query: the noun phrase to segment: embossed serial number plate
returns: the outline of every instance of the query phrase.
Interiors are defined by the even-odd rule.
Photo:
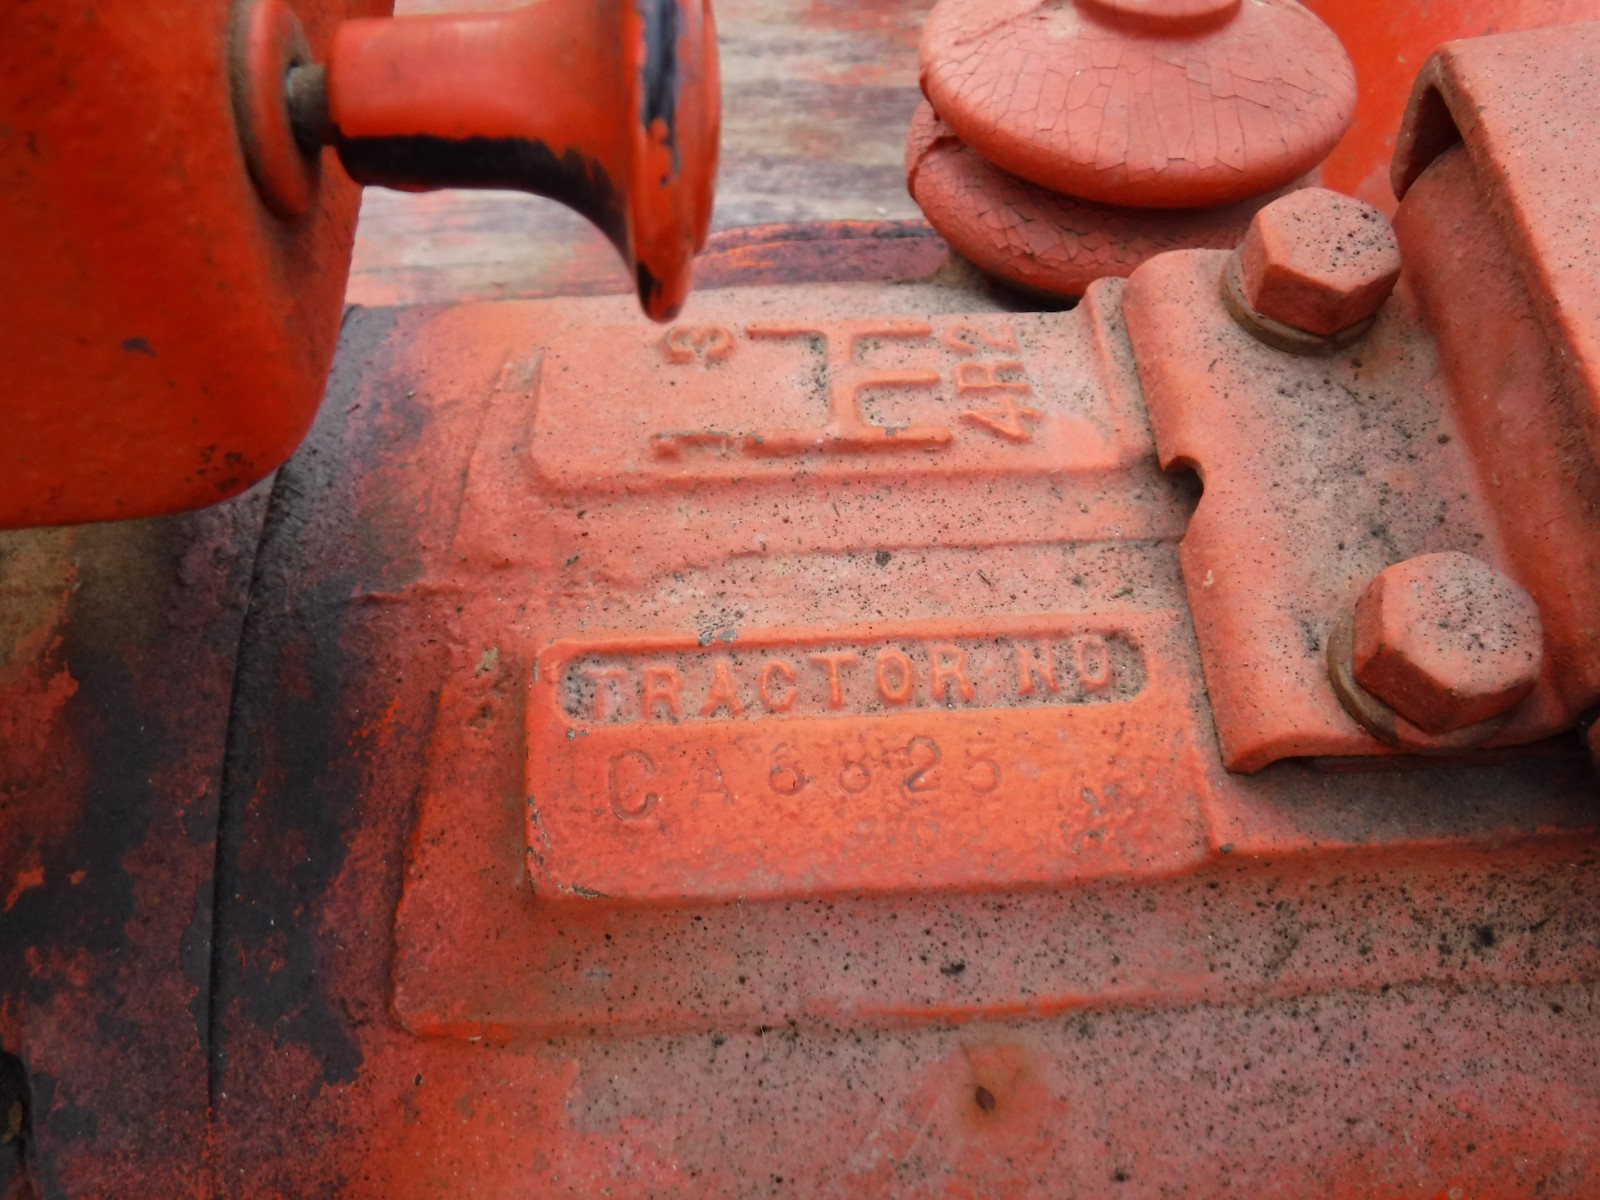
[[[1195,834],[1163,782],[1182,755],[1184,697],[1168,664],[1176,621],[1167,613],[1005,619],[983,624],[924,622],[856,629],[741,633],[727,641],[632,636],[555,644],[539,657],[529,710],[527,841],[529,872],[542,895],[650,902],[774,898],[825,893],[1032,884],[1176,865],[1195,853]]]

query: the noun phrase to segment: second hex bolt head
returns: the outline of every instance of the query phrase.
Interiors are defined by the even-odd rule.
[[[1259,314],[1293,329],[1328,338],[1373,316],[1392,292],[1401,270],[1401,255],[1390,221],[1376,208],[1346,195],[1319,188],[1308,188],[1285,195],[1257,212],[1237,253],[1238,281],[1244,299]]]
[[[1530,595],[1511,579],[1473,556],[1458,551],[1421,555],[1387,568],[1373,579],[1356,605],[1354,620],[1353,671],[1358,684],[1428,734],[1446,734],[1503,714],[1528,695],[1537,682],[1543,662],[1543,631],[1537,607]]]

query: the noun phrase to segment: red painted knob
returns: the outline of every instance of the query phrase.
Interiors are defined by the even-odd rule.
[[[1356,96],[1353,67],[1333,31],[1293,0],[941,0],[931,12],[921,41],[922,90],[958,138],[993,164],[1050,190],[1101,203],[1146,208],[1194,208],[1229,204],[1278,189],[1312,169],[1329,152],[1351,120]]]
[[[608,236],[635,274],[642,305],[658,321],[672,318],[688,294],[692,257],[704,242],[711,216],[719,121],[718,61],[709,0],[546,0],[522,9],[501,13],[435,15],[348,21],[338,28],[327,64],[326,117],[343,166],[357,181],[414,191],[449,187],[517,189],[551,197],[581,212]]]
[[[1096,278],[1127,275],[1151,257],[1170,250],[1197,248],[1231,249],[1239,244],[1259,210],[1287,192],[1281,189],[1231,205],[1194,209],[1148,210],[1102,204],[1052,192],[1000,170],[959,140],[924,101],[913,118],[907,142],[906,162],[909,190],[928,220],[953,249],[988,273],[1025,289],[1055,296],[1080,296]],[[1290,184],[1291,189],[1306,186],[1305,178]]]

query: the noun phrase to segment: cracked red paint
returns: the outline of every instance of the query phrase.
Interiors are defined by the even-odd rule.
[[[1273,192],[1219,208],[1150,211],[1092,202],[1049,191],[1004,172],[961,142],[926,102],[913,118],[906,151],[908,187],[929,221],[960,254],[984,270],[1015,285],[1054,295],[1077,296],[1096,278],[1127,275],[1157,253],[1184,248],[1231,248],[1240,242],[1259,208],[1290,191],[1315,184],[1314,173]]]
[[[1316,165],[1328,153],[1350,120],[1356,94],[1353,67],[1333,31],[1293,0],[1257,0],[1201,32],[1135,34],[1093,16],[1093,5],[1025,0],[942,0],[930,15],[921,46],[923,91],[961,139],[999,167],[1052,190],[1103,203],[1166,208],[1190,208],[1231,203],[1284,186]]]

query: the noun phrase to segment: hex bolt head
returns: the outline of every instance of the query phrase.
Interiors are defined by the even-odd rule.
[[[1514,581],[1475,557],[1458,552],[1424,554],[1389,567],[1375,577],[1357,603],[1354,614],[1353,671],[1359,685],[1430,735],[1449,733],[1503,714],[1528,695],[1538,679],[1543,659],[1543,632],[1538,609],[1532,597]]]
[[[1238,281],[1245,300],[1260,314],[1293,329],[1328,338],[1373,316],[1392,292],[1402,267],[1399,247],[1389,220],[1375,207],[1327,189],[1309,188],[1292,192],[1268,204],[1256,214],[1237,252]]]

